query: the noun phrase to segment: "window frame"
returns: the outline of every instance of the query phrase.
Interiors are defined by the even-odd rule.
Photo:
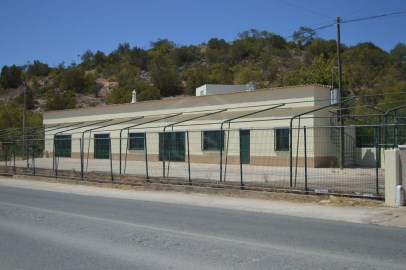
[[[223,130],[208,130],[204,131],[201,131],[201,150],[204,151],[217,151],[224,150],[225,131]],[[211,141],[214,141],[216,144],[216,146],[213,142],[212,145],[207,145],[205,144],[210,143],[210,138],[205,137],[209,134],[215,134],[218,133],[218,135],[216,135],[215,139],[211,138]],[[216,138],[222,138],[222,142],[219,140],[221,142],[217,143],[219,142],[216,142]],[[220,146],[219,143],[221,144]]]
[[[279,128],[275,128],[274,131],[274,150],[277,151],[290,151],[290,132],[289,128],[285,127],[281,127]],[[287,142],[284,141],[284,136],[287,136]],[[280,134],[280,132],[286,132],[286,134]],[[278,138],[281,136],[282,136],[282,138]]]
[[[141,151],[145,150],[145,136],[146,136],[145,132],[130,132],[128,136],[129,141],[128,146],[128,150],[137,151]],[[140,140],[142,139],[142,143],[140,145],[142,144],[142,146],[136,147],[138,146],[136,145],[141,142],[136,140]]]
[[[186,132],[182,131],[173,131],[169,132],[159,132],[159,161],[182,162],[186,162]]]

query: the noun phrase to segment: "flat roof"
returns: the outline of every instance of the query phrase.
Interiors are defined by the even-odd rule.
[[[326,89],[331,89],[331,87],[326,85],[318,84],[305,84],[301,85],[285,86],[282,87],[266,88],[254,90],[247,90],[235,92],[216,94],[212,95],[198,96],[188,96],[184,95],[166,98],[158,100],[154,100],[142,101],[134,103],[110,104],[102,106],[89,107],[85,108],[78,108],[62,110],[57,110],[47,111],[42,114],[47,114],[60,113],[61,111],[70,112],[68,111],[93,110],[99,108],[123,107],[128,106],[133,106],[138,104],[155,103],[164,103],[170,101],[184,100],[191,99],[203,99],[205,98],[210,99],[222,96],[227,96],[248,95],[252,95],[256,93],[262,93],[268,91],[272,91],[284,89],[301,88],[312,86]]]

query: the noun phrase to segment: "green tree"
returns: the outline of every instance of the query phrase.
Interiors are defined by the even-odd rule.
[[[87,50],[86,52],[81,55],[81,59],[82,61],[81,66],[82,66],[86,69],[90,69],[94,67],[95,66],[94,63],[95,55],[91,50]]]
[[[206,52],[206,57],[208,61],[210,64],[221,63],[229,63],[229,51],[230,45],[223,39],[222,39],[213,38],[208,41]]]
[[[315,38],[305,49],[305,62],[306,64],[310,64],[314,58],[321,56],[325,58],[326,60],[329,59],[336,58],[337,52],[337,44],[335,40],[326,40],[319,38]],[[345,46],[342,47],[345,48]]]
[[[228,65],[226,64],[220,64],[220,63],[212,66],[210,70],[209,79],[209,83],[224,84],[233,84],[234,82],[234,75],[232,71]]]
[[[390,55],[392,59],[396,62],[406,63],[406,46],[404,43],[400,42],[401,43],[397,43],[394,48],[390,51]]]
[[[107,97],[107,102],[117,104],[126,103],[130,103],[132,99],[132,91],[136,90],[137,96],[137,101],[139,102],[149,100],[157,100],[161,98],[159,91],[157,88],[143,81],[138,81],[133,84],[122,87],[118,87],[112,90]]]
[[[22,116],[23,108],[21,105],[13,103],[9,103],[5,104],[1,102],[0,105],[0,128],[2,129],[13,128],[22,127]]]
[[[167,60],[162,57],[158,57],[153,59],[150,64],[148,68],[152,79],[153,84],[159,89],[160,95],[165,97],[170,96],[174,96],[181,93],[180,81],[178,75],[176,66]]]
[[[0,102],[0,129],[21,128],[22,125],[23,105],[12,102],[6,103]],[[27,111],[27,126],[38,126],[42,125],[42,115],[39,113],[35,113],[31,111]]]
[[[108,94],[107,99],[106,99],[108,103],[119,104],[126,103],[130,103],[132,98],[132,91],[131,89],[127,89],[123,87],[116,87]]]
[[[91,93],[96,97],[98,97],[98,93],[102,86],[96,81],[97,79],[97,73],[95,72],[89,72],[85,74],[84,79],[84,93]]]
[[[348,79],[348,87],[352,88],[356,92],[364,88],[372,88],[384,73],[388,66],[390,58],[388,53],[370,42],[364,42],[348,49],[342,54],[343,64],[343,70],[347,73]]]
[[[47,76],[51,70],[48,64],[42,63],[38,60],[34,60],[33,64],[28,65],[27,74],[31,76]]]
[[[210,83],[210,71],[208,67],[200,65],[195,68],[191,71],[191,74],[187,80],[186,93],[190,95],[194,95],[195,93],[196,88],[208,83]]]
[[[140,101],[157,100],[161,99],[161,97],[159,91],[156,87],[152,86],[147,87],[149,88],[143,88],[145,89],[138,94],[137,95],[137,100]]]
[[[252,82],[262,82],[264,81],[261,70],[257,68],[253,67],[242,67],[242,68],[238,70],[235,74],[235,79],[237,84],[246,84]]]
[[[85,71],[80,67],[73,67],[75,68],[71,68],[67,69],[60,74],[59,75],[57,79],[59,88],[63,91],[72,91],[78,93],[84,93],[86,88],[84,87],[86,86],[85,81]]]
[[[153,42],[150,43],[151,48],[149,52],[150,53],[152,57],[163,56],[167,56],[171,53],[176,49],[176,46],[174,42],[167,39],[158,39],[157,41]]]
[[[266,42],[274,48],[279,49],[285,49],[287,45],[287,43],[285,39],[279,35],[274,34],[270,34],[266,41]]]
[[[161,98],[159,91],[155,86],[148,83],[144,81],[138,81],[132,85],[132,90],[135,90],[137,94],[137,101],[157,100]]]
[[[182,46],[178,48],[176,48],[173,52],[173,58],[176,65],[179,66],[186,64],[190,64],[200,59],[201,58],[201,54],[199,50],[196,46]]]
[[[9,67],[7,66],[3,66],[2,71],[1,69],[0,82],[1,84],[4,89],[9,88],[16,88],[23,84],[22,74],[22,70],[21,67],[17,67],[16,65],[13,65]]]
[[[46,96],[46,100],[45,109],[48,110],[59,110],[72,109],[76,107],[76,97],[74,92],[72,91],[60,91],[54,90],[56,91],[48,91],[47,95]]]
[[[147,69],[148,59],[148,53],[144,50],[140,48],[136,47],[135,47],[131,50],[130,55],[130,59],[129,63],[138,67],[143,70],[145,70]]]
[[[277,76],[278,76],[279,70],[278,69],[282,67],[284,62],[282,57],[273,55],[275,50],[276,49],[270,48],[267,50],[262,53],[261,52],[260,61],[260,66],[263,73],[263,79],[271,83],[276,80]]]
[[[331,70],[333,66],[334,60],[326,60],[322,55],[314,58],[311,65],[301,68],[298,75],[301,81],[301,83],[308,84],[316,83],[320,84],[329,85],[331,84]]]
[[[35,99],[34,95],[34,91],[31,88],[27,87],[26,92],[26,100],[27,108],[28,110],[32,110],[35,109],[38,104],[38,103]],[[24,104],[24,93],[21,93],[15,100],[16,103],[21,105],[22,107]]]
[[[103,66],[106,61],[106,57],[104,53],[100,51],[97,51],[94,55],[93,59],[94,63],[94,67]]]
[[[300,46],[305,46],[309,44],[313,41],[316,34],[316,33],[312,28],[308,27],[301,26],[297,32],[296,30],[293,34],[293,39],[296,44]]]

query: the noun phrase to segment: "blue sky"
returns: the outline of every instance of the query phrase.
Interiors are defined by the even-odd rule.
[[[395,12],[406,11],[406,0],[400,0],[238,0],[28,0],[0,0],[0,68],[5,65],[21,65],[37,60],[55,66],[64,61],[66,65],[81,62],[78,56],[89,50],[95,51],[100,50],[107,54],[116,49],[119,43],[127,42],[132,46],[148,49],[151,41],[167,38],[179,45],[196,45],[215,37],[231,41],[235,39],[238,33],[252,28],[272,32],[288,38],[302,25],[315,28],[333,23],[339,15],[344,21],[348,20]],[[388,52],[397,42],[406,43],[406,14],[376,19],[342,24],[341,42],[347,45],[355,45],[360,42],[371,41]],[[336,26],[318,31],[318,36],[327,39],[336,39]]]

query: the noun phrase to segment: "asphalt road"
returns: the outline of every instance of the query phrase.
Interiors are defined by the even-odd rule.
[[[254,212],[194,206],[71,194],[12,187],[0,186],[0,270],[14,269],[204,269],[406,269],[406,229],[330,221]]]

